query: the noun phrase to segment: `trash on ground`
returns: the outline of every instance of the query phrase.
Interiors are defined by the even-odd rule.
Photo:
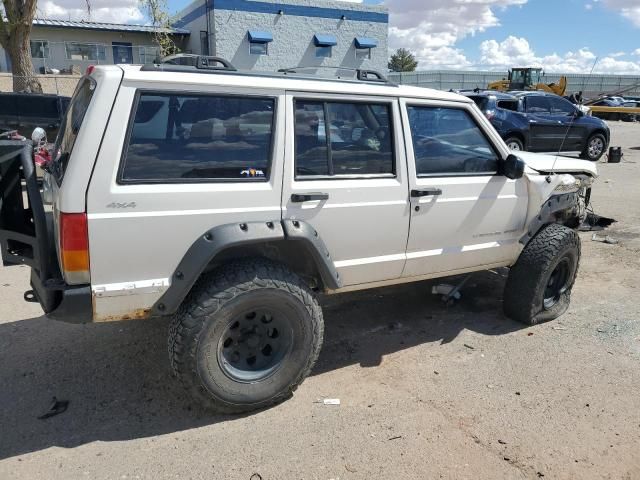
[[[69,401],[65,400],[59,400],[54,396],[52,399],[51,404],[48,410],[43,414],[36,418],[43,420],[60,414],[65,412],[68,407]]]
[[[556,325],[552,326],[552,329],[557,330],[567,330],[567,328],[563,326],[559,325]]]
[[[338,398],[328,398],[323,400],[323,404],[326,405],[340,405],[340,399]]]
[[[498,439],[498,443],[504,445],[505,445],[507,444],[508,443],[500,439]]]
[[[613,223],[617,222],[615,219],[602,216],[589,212],[586,217],[582,224],[578,228],[579,231],[599,231],[603,230],[608,227]]]
[[[432,287],[432,294],[436,295],[447,296],[451,295],[454,299],[458,300],[462,297],[459,291],[454,291],[456,287],[452,285],[446,284],[439,284]]]
[[[397,439],[401,439],[402,437],[402,435],[398,435],[400,436],[395,436],[388,439],[388,441],[396,440]]]
[[[464,345],[463,343],[464,347],[465,347],[472,350],[476,350],[474,349],[476,348],[470,345],[465,343]]]
[[[608,235],[604,237],[602,237],[594,233],[592,236],[592,241],[594,241],[614,245],[619,243],[620,242],[616,239]]]

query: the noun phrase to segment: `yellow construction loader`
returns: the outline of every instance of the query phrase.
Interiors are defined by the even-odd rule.
[[[514,68],[509,71],[508,78],[493,82],[488,85],[489,90],[503,91],[518,90],[538,90],[556,94],[560,96],[564,96],[567,84],[567,78],[563,75],[557,83],[546,84],[541,81],[543,73],[541,68],[529,68]]]

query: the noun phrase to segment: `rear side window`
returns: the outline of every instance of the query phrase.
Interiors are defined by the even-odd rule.
[[[130,126],[127,147],[124,152],[119,180],[124,183],[181,183],[195,181],[233,181],[268,180],[270,171],[275,101],[271,98],[142,92],[139,96]]]
[[[497,170],[497,155],[490,143],[476,123],[465,110],[454,108],[448,108],[409,106],[407,109],[413,145],[417,176],[461,174],[494,174]]]
[[[480,110],[484,111],[487,109],[488,101],[489,99],[485,96],[469,96],[470,99],[474,101],[479,108]]]
[[[338,102],[325,102],[302,100],[296,100],[295,105],[295,161],[297,177],[329,176],[394,175],[394,162],[390,104],[381,104]]]
[[[518,101],[516,100],[499,100],[497,104],[498,107],[503,109],[515,111],[518,111]]]
[[[94,79],[88,77],[84,77],[79,81],[74,94],[70,102],[59,130],[54,149],[54,160],[52,166],[52,173],[59,185],[62,182],[75,142],[94,93],[96,84]]]

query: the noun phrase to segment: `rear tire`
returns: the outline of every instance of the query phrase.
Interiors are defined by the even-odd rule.
[[[592,161],[598,161],[602,156],[605,152],[606,148],[606,140],[603,134],[598,133],[594,133],[587,140],[584,150],[580,156],[584,159]]]
[[[524,324],[533,325],[555,319],[565,313],[569,306],[571,291],[578,271],[580,255],[580,239],[576,232],[562,225],[552,224],[545,227],[526,245],[516,263],[510,270],[504,293],[504,311],[507,316]]]
[[[288,398],[309,374],[319,354],[323,337],[323,319],[321,309],[313,294],[301,279],[281,265],[264,259],[249,259],[225,265],[201,280],[193,289],[172,321],[168,345],[172,370],[190,394],[206,407],[225,413],[241,413],[274,405]]]
[[[524,145],[522,141],[522,140],[517,137],[513,136],[511,136],[504,140],[508,148],[513,151],[523,151],[524,149]]]

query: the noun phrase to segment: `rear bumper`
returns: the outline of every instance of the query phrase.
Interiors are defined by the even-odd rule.
[[[31,281],[31,285],[35,299],[40,303],[48,318],[71,323],[88,323],[93,321],[93,314],[92,293],[89,285],[82,285],[74,286],[68,285],[59,281],[49,280],[43,282],[37,274],[35,270],[32,270]]]

